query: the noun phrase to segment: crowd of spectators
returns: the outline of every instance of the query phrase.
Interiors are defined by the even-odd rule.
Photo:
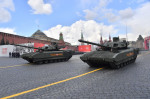
[[[19,58],[20,57],[20,53],[18,52],[9,52],[9,57],[12,58]]]

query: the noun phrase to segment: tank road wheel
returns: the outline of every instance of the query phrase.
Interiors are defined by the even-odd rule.
[[[127,61],[126,63],[128,66],[129,62],[129,61]]]
[[[63,62],[63,59],[59,59],[60,62]]]
[[[47,64],[48,62],[48,60],[46,60],[43,62]]]
[[[109,64],[112,66],[110,67],[114,69],[118,69],[122,66],[119,64],[117,65],[114,63]]]
[[[28,60],[29,63],[33,63],[33,60]]]
[[[116,65],[116,69],[119,69],[121,66],[122,65]]]
[[[133,59],[134,60],[133,58],[130,63],[133,63]]]
[[[89,66],[93,68],[97,67],[98,66],[89,62],[86,62]]]
[[[60,59],[57,59],[57,62],[60,62]]]
[[[94,68],[98,67],[94,64],[89,64],[91,65],[87,64],[91,67]]]
[[[55,59],[54,60],[53,58],[52,63],[55,63]]]
[[[58,59],[57,62],[60,62],[60,59]]]
[[[136,58],[134,58],[133,60],[133,64],[135,62]]]
[[[52,63],[53,61],[54,60],[49,60],[49,63]]]
[[[126,64],[127,65],[130,63],[127,61]]]
[[[41,61],[42,64],[46,62],[45,61]]]
[[[121,62],[120,67],[124,67],[123,62],[122,64]]]
[[[53,62],[54,63],[57,61],[54,59]]]
[[[47,61],[43,61],[44,65],[46,62]]]
[[[70,59],[66,58],[65,61],[68,61]]]
[[[67,61],[66,57],[64,60],[65,61]]]
[[[66,59],[62,59],[62,62],[66,61],[64,60]]]
[[[48,60],[48,63],[50,63],[50,60]]]
[[[54,60],[57,62],[59,62],[59,59]]]
[[[123,64],[123,66],[126,66],[127,65],[125,61]]]
[[[64,60],[65,61],[67,61],[66,57]]]
[[[132,62],[132,60],[130,60],[130,65]]]
[[[55,61],[57,64],[58,60],[58,59],[56,59]]]
[[[40,61],[38,61],[34,63],[38,64],[42,64],[44,62]]]

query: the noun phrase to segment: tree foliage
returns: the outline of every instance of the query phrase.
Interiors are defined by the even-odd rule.
[[[0,45],[5,45],[4,37],[3,35],[0,43]]]

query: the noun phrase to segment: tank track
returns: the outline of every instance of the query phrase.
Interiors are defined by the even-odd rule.
[[[46,60],[38,61],[28,60],[29,63],[42,64],[50,63],[61,62],[67,61],[71,58],[63,58],[61,59],[56,59]]]
[[[100,61],[99,64],[97,60],[94,61],[96,62],[92,61],[93,62],[89,61],[86,61],[87,64],[91,67],[101,67],[105,66],[109,67],[113,69],[118,69],[123,67],[127,65],[135,62],[136,58],[135,56],[134,58],[133,58],[130,60],[122,61],[121,64],[119,60],[119,62],[112,62],[110,63],[108,62],[104,64],[100,64],[102,63]]]
[[[110,67],[113,69],[118,69],[123,67],[127,65],[135,62],[136,58],[135,58],[131,59],[131,60],[120,63],[115,62],[116,63],[111,62],[113,63],[110,63]]]

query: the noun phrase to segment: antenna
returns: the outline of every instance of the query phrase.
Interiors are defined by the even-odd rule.
[[[100,44],[103,44],[102,36],[102,32],[103,32],[101,28],[100,33]]]
[[[41,26],[37,25],[39,31],[40,28],[40,27]]]
[[[128,41],[127,30],[127,22],[126,25],[126,41]]]
[[[39,20],[36,20],[35,23],[37,25],[38,31],[40,29]]]
[[[103,29],[101,29],[100,31],[100,35],[101,37],[103,33]]]

